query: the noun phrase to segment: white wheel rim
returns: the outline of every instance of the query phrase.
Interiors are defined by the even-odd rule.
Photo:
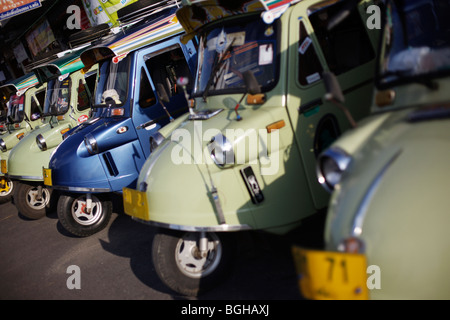
[[[6,191],[2,189],[0,192],[0,196],[7,196],[12,193],[14,185],[12,181],[10,180],[6,180],[6,183],[9,189],[7,190],[9,191]]]
[[[176,246],[175,255],[175,259],[178,267],[182,273],[192,278],[199,278],[204,277],[212,273],[220,263],[222,254],[222,245],[217,235],[213,233],[208,233],[207,253],[205,257],[200,258],[195,256],[195,253],[198,249],[198,234],[192,233],[185,233],[182,238],[180,238]]]
[[[26,198],[27,200],[27,204],[32,208],[35,210],[39,210],[45,208],[48,203],[50,198],[50,194],[47,188],[42,188],[42,195],[40,198],[39,195],[38,187],[33,187],[28,190]]]
[[[92,202],[91,211],[87,213],[86,207],[87,203],[86,202],[86,196],[82,195],[73,201],[71,208],[71,214],[74,219],[78,224],[86,226],[94,224],[101,218],[102,214],[102,205],[99,199],[91,194]]]

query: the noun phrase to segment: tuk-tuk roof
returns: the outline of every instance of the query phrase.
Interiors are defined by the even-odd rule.
[[[56,59],[46,63],[37,66],[32,69],[41,83],[49,82],[49,80],[65,74],[69,74],[85,67],[80,58],[80,54],[84,50],[80,49],[75,51],[70,52]]]
[[[183,28],[179,23],[175,13],[175,9],[158,12],[154,19],[148,20],[143,20],[139,22],[122,29],[113,36],[105,38],[104,41],[83,51],[81,55],[81,59],[85,66],[89,67],[96,63],[109,58],[125,56],[126,54],[139,48],[158,41],[167,37],[183,32]]]
[[[183,37],[183,43],[194,37],[198,30],[207,24],[212,22],[218,20],[231,16],[253,12],[263,12],[268,11],[272,12],[271,17],[273,19],[277,18],[293,3],[300,1],[301,0],[251,0],[243,1],[238,4],[234,3],[225,3],[225,1],[217,0],[197,0],[191,1],[185,0],[181,8],[177,10],[176,15],[179,21],[186,33]]]
[[[8,100],[11,95],[16,93],[16,92],[21,95],[29,89],[39,84],[39,82],[36,76],[33,72],[27,74],[16,79],[12,80],[5,84],[1,86],[0,85],[0,89],[3,95],[4,95]]]

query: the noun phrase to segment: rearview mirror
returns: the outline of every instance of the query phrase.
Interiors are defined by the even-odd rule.
[[[350,15],[351,11],[356,8],[358,4],[358,0],[349,0],[345,2],[344,1],[343,7],[335,14],[330,18],[327,26],[327,30],[329,31],[333,29]]]
[[[257,80],[252,71],[248,70],[243,73],[243,79],[248,92],[249,93],[253,95],[255,94],[259,94],[261,91],[261,89]]]
[[[158,96],[161,101],[166,103],[170,102],[170,100],[166,91],[162,83],[157,83],[157,92]]]

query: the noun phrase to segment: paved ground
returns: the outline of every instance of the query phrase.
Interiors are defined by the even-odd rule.
[[[151,259],[152,228],[134,221],[118,209],[114,211],[113,218],[109,226],[103,231],[88,238],[78,238],[70,235],[62,227],[58,221],[56,213],[51,213],[41,220],[29,220],[19,214],[12,203],[0,204],[0,300],[91,300],[95,299],[118,300],[178,300],[186,298],[173,293],[162,284],[154,272]],[[297,231],[291,235],[283,237],[257,233],[241,233],[240,238],[240,248],[235,267],[229,279],[217,288],[193,300],[298,300],[302,299],[297,286],[295,268],[290,251],[292,241],[300,242],[320,239],[321,223],[316,223],[306,228],[302,235]],[[81,281],[81,289],[68,289],[66,282],[72,273],[67,273],[67,268],[72,265],[80,267]]]

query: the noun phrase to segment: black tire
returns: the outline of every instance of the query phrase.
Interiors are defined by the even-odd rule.
[[[2,204],[11,201],[14,192],[14,188],[15,184],[12,180],[3,176],[1,177],[0,178],[0,204]]]
[[[227,278],[232,266],[236,250],[234,238],[234,234],[230,233],[207,233],[208,241],[208,245],[214,248],[208,252],[207,258],[199,258],[190,253],[195,253],[198,243],[199,233],[191,232],[177,232],[165,229],[161,229],[155,235],[153,242],[152,256],[155,269],[157,274],[163,283],[175,292],[187,296],[197,296],[215,287]]]
[[[105,195],[92,194],[92,214],[88,215],[85,210],[86,198],[86,194],[60,194],[57,206],[57,212],[58,218],[62,226],[69,232],[74,235],[81,237],[85,237],[90,236],[104,229],[108,224],[112,215],[112,201]]]
[[[39,184],[35,184],[31,183],[15,181],[14,199],[14,203],[17,208],[19,213],[28,218],[35,220],[40,219],[46,216],[47,211],[51,196],[51,190],[46,187]],[[39,188],[42,188],[42,195],[43,196],[39,197]]]

